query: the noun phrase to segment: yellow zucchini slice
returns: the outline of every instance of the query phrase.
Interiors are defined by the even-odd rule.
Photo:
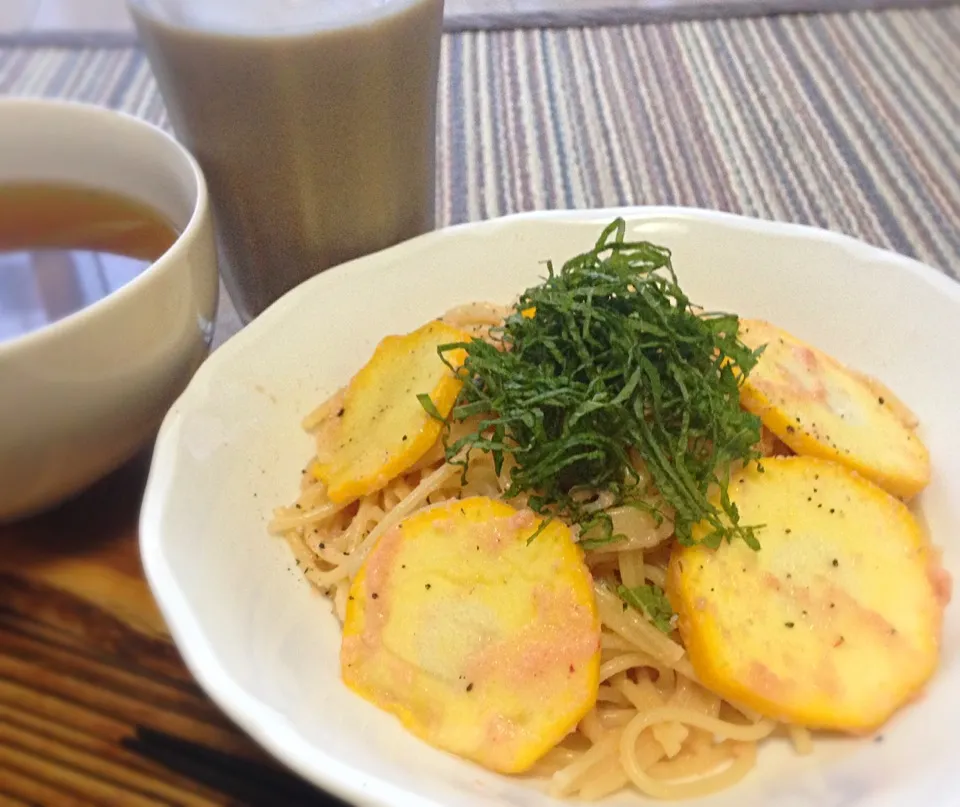
[[[498,500],[476,497],[442,504],[415,514],[380,538],[351,584],[341,651],[341,675],[348,687],[377,706],[396,715],[409,730],[432,745],[473,760],[493,770],[510,774],[526,770],[562,739],[595,704],[598,689],[600,625],[589,572],[567,526],[554,520],[528,544],[541,522],[529,511],[519,511]]]
[[[876,729],[919,691],[937,666],[942,612],[949,595],[949,579],[906,506],[867,480],[834,463],[807,457],[763,459],[761,468],[752,465],[733,478],[728,491],[745,524],[764,524],[758,535],[760,552],[737,540],[714,551],[702,546],[677,547],[670,558],[667,594],[679,617],[679,629],[694,669],[705,686],[768,717],[801,725],[860,733]]]
[[[329,438],[318,449],[318,461],[313,467],[314,474],[327,485],[329,499],[340,504],[378,490],[412,466],[436,443],[442,428],[440,421],[428,414],[418,399],[418,394],[427,394],[442,417],[448,415],[460,391],[461,382],[436,352],[442,344],[471,341],[469,335],[440,321],[432,321],[406,336],[389,336],[381,341],[370,360],[354,377],[346,390],[337,423],[327,434]],[[444,357],[456,369],[466,356],[463,349],[445,352]]]
[[[928,450],[905,421],[902,404],[886,396],[863,376],[850,370],[828,355],[766,322],[743,320],[740,326],[740,339],[753,350],[765,345],[764,353],[742,387],[741,400],[743,407],[760,417],[766,427],[797,454],[820,457],[844,464],[898,497],[909,499],[929,484],[930,464]]]

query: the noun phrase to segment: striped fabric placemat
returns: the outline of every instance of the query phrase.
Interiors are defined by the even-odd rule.
[[[842,12],[947,6],[957,4],[960,0],[445,0],[444,28],[452,32],[500,29],[616,25],[803,13]],[[21,27],[4,28],[4,14],[0,10],[0,46],[69,47],[131,47],[136,45],[136,34],[123,0],[99,0],[90,4],[72,0],[44,0],[34,17],[14,11],[14,20],[21,20]],[[31,0],[12,0],[15,10],[17,3],[30,5]]]
[[[635,204],[692,205],[831,228],[920,259],[957,276],[960,265],[960,7],[935,9],[739,19],[573,29],[478,31],[446,35],[442,55],[439,126],[438,223],[444,225],[525,210]],[[0,94],[64,96],[117,107],[166,126],[167,119],[147,64],[139,50],[0,48]]]
[[[510,27],[541,27],[671,22],[681,20],[732,18],[761,15],[856,11],[950,5],[956,0],[446,0],[445,27],[450,30],[492,29]]]

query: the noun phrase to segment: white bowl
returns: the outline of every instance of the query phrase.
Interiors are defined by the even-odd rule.
[[[0,344],[0,522],[46,508],[76,493],[123,463],[152,438],[165,412],[184,388],[209,348],[218,296],[217,257],[204,179],[193,157],[164,131],[127,115],[92,106],[40,100],[0,99],[0,183],[23,181],[79,184],[120,193],[153,206],[182,233],[174,245],[141,275],[97,303],[41,329]]]
[[[555,804],[528,782],[498,776],[424,745],[403,730],[396,720],[347,691],[338,675],[339,629],[327,603],[299,577],[285,543],[265,534],[271,507],[291,500],[298,488],[299,469],[314,447],[299,425],[301,416],[351,377],[385,334],[408,331],[459,303],[475,300],[507,301],[542,277],[546,257],[560,261],[592,246],[604,224],[621,212],[629,222],[629,235],[670,246],[681,283],[694,300],[707,306],[770,319],[864,371],[878,375],[916,409],[932,452],[934,478],[919,502],[935,540],[945,547],[944,564],[955,575],[960,567],[960,443],[956,406],[960,391],[960,285],[915,262],[832,233],[708,212],[670,209],[531,214],[438,232],[321,274],[292,291],[212,356],[171,411],[161,430],[141,518],[141,549],[149,582],[188,665],[212,698],[263,746],[312,782],[360,805],[433,807]],[[943,807],[960,803],[960,773],[955,762],[960,709],[960,621],[953,607],[946,617],[941,668],[923,698],[899,714],[884,731],[885,742],[820,739],[813,757],[796,757],[783,744],[766,743],[755,771],[741,785],[698,804],[720,807],[900,807],[907,804]],[[621,796],[609,803],[644,803],[639,796]]]

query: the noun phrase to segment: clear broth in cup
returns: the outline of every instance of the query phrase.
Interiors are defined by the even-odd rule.
[[[168,250],[179,235],[165,217],[147,205],[119,194],[93,188],[53,184],[16,183],[0,185],[0,342],[29,333],[87,307],[132,281]]]

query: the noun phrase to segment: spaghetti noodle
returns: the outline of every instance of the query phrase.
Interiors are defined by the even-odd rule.
[[[659,522],[646,512],[633,507],[609,508],[615,531],[624,539],[586,551],[602,625],[600,682],[596,705],[562,743],[547,753],[530,773],[547,779],[550,792],[555,796],[597,799],[631,786],[650,797],[670,799],[707,795],[738,782],[754,765],[758,743],[776,733],[788,737],[799,754],[811,751],[810,735],[802,729],[780,725],[719,697],[700,684],[676,634],[665,635],[637,610],[626,608],[616,592],[618,585],[632,587],[649,583],[663,587],[673,534],[669,519]],[[305,469],[301,494],[291,506],[277,510],[270,531],[285,537],[308,581],[332,599],[337,617],[343,622],[350,583],[378,538],[418,510],[452,499],[476,496],[503,498],[508,485],[509,467],[497,471],[489,454],[472,456],[466,482],[461,467],[446,462],[440,441],[417,465],[374,492],[346,504],[335,504],[326,497],[324,484]],[[490,327],[498,325],[510,309],[489,305],[471,305],[449,312],[444,320],[480,338],[486,338]],[[325,427],[341,405],[338,393],[306,417],[303,426],[322,441]],[[511,505],[522,507],[526,502],[511,498]],[[771,441],[764,449],[769,453],[777,449]]]

